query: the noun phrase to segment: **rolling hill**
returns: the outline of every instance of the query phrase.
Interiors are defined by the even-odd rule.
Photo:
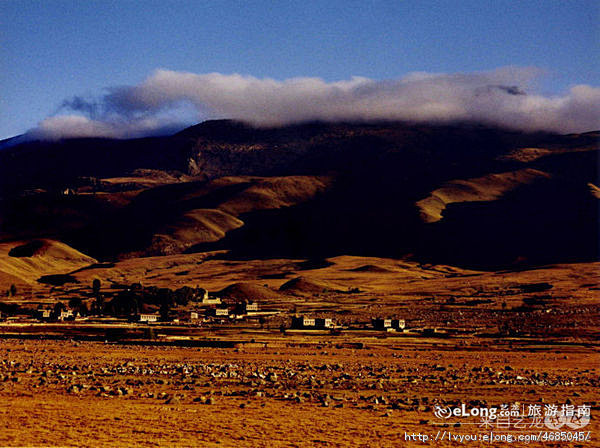
[[[51,240],[44,239],[24,242],[0,243],[0,284],[30,285],[45,275],[67,274],[77,269],[96,263],[96,260],[79,252],[63,243]]]

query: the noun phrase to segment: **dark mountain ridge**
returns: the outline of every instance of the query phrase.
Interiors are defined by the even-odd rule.
[[[591,194],[589,184],[597,185],[598,133],[562,136],[548,133],[525,133],[472,124],[432,125],[397,123],[311,123],[263,130],[229,120],[203,122],[171,136],[129,140],[77,139],[53,142],[30,142],[0,150],[0,238],[8,240],[16,238],[55,237],[99,259],[224,248],[235,257],[291,257],[320,258],[341,254],[401,257],[409,254],[424,261],[482,267],[597,260],[598,253],[598,199]],[[430,196],[429,204],[445,201],[439,221],[425,222],[417,204]],[[138,187],[150,169],[168,173],[176,180]],[[56,193],[67,189],[77,193],[70,197]],[[299,188],[293,200],[284,199]],[[315,176],[327,176],[326,185]],[[266,183],[255,177],[274,179]]]
[[[448,154],[450,158],[475,157],[484,148],[487,154],[535,142],[560,138],[554,134],[542,133],[531,134],[470,124],[460,125],[412,125],[396,122],[358,123],[333,123],[315,122],[276,128],[257,128],[232,120],[214,120],[204,122],[167,137],[150,137],[124,140],[103,138],[79,138],[50,141],[29,141],[0,150],[0,193],[17,192],[30,188],[66,188],[79,177],[110,177],[123,176],[138,168],[170,170],[210,179],[226,175],[272,175],[323,172],[329,170],[344,171],[344,158],[348,159],[346,167],[367,158],[373,160],[381,151],[412,152],[421,157],[438,156]]]

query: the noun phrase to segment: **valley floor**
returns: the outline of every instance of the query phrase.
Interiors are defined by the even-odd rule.
[[[233,260],[224,253],[204,253],[132,259],[96,265],[78,256],[76,265],[63,267],[65,248],[55,247],[56,256],[17,263],[5,256],[5,290],[18,277],[22,282],[4,304],[31,311],[75,298],[93,301],[92,282],[98,278],[107,301],[136,281],[145,287],[201,287],[218,294],[231,306],[238,300],[257,301],[261,310],[275,310],[261,325],[257,319],[203,322],[201,326],[167,323],[154,325],[154,334],[146,324],[106,323],[100,318],[64,323],[39,323],[30,318],[11,318],[0,324],[0,446],[274,447],[521,446],[599,447],[600,378],[598,277],[599,263],[564,264],[525,270],[482,272],[405,260],[344,256],[318,260]],[[280,331],[281,324],[287,329],[293,315],[334,318],[340,331]],[[489,422],[473,415],[457,417],[448,413],[463,406],[467,409],[514,409],[517,414]],[[408,331],[395,333],[367,329],[373,317],[405,318]],[[557,409],[590,410],[591,418],[544,418],[555,404]],[[37,278],[58,271],[73,278],[60,286],[36,282]],[[118,327],[138,332],[137,341],[107,337]],[[174,310],[189,313],[199,303],[191,302]],[[483,440],[488,435],[515,439],[511,442]],[[479,437],[478,441],[461,442],[453,437]],[[529,413],[539,409],[541,418]],[[531,442],[533,436],[546,439]]]
[[[312,337],[297,335],[228,348],[143,347],[95,342],[16,340],[0,342],[0,428],[0,444],[8,446],[169,446],[284,447],[341,446],[386,447],[409,446],[456,446],[457,442],[432,438],[493,433],[507,437],[521,437],[565,431],[573,437],[582,432],[589,441],[514,443],[464,442],[465,446],[598,446],[599,379],[598,346],[530,344],[511,349],[507,343],[485,345],[470,341],[440,343],[433,339],[407,340],[403,343],[372,339],[361,345],[350,345],[356,341],[328,336]],[[545,405],[590,406],[591,421],[579,421],[579,430],[562,424],[560,429],[551,430],[543,419],[513,417],[486,423],[480,418],[435,416],[436,407],[460,407],[464,402],[466,409],[500,407],[504,404],[514,405],[526,416],[529,404],[539,405],[543,415]],[[431,437],[427,443],[411,439],[412,434]]]

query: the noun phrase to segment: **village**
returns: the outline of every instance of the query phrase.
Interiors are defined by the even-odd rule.
[[[393,317],[372,317],[368,325],[363,322],[341,323],[329,315],[304,314],[288,310],[266,307],[257,300],[234,298],[223,299],[198,286],[192,288],[187,286],[174,290],[167,288],[145,287],[140,283],[134,283],[129,285],[113,284],[102,290],[100,280],[95,279],[90,288],[79,288],[76,295],[72,293],[52,303],[40,304],[36,307],[1,304],[0,317],[2,324],[15,324],[21,326],[28,324],[79,324],[128,325],[139,328],[147,328],[151,326],[161,326],[199,328],[227,327],[242,323],[260,328],[272,328],[284,333],[288,331],[325,331],[335,334],[349,329],[381,331],[391,333],[396,332],[403,333],[406,329],[406,320]],[[427,329],[426,333],[431,334],[431,330]]]

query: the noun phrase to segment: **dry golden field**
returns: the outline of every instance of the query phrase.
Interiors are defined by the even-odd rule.
[[[257,323],[205,324],[199,327],[171,324],[155,325],[156,340],[102,340],[112,324],[88,321],[49,324],[2,322],[0,389],[0,444],[8,446],[232,446],[242,447],[311,446],[458,446],[445,438],[491,433],[504,437],[528,437],[555,432],[527,417],[523,422],[485,424],[477,417],[444,419],[434,416],[435,406],[499,407],[506,404],[591,406],[591,421],[582,429],[589,441],[497,442],[494,446],[598,446],[596,414],[599,410],[598,287],[597,263],[567,264],[522,271],[480,272],[403,260],[342,256],[316,263],[285,259],[235,261],[226,259],[223,253],[203,253],[127,260],[71,272],[78,282],[60,286],[26,283],[11,301],[33,308],[88,291],[94,278],[100,279],[107,294],[112,283],[143,282],[144,286],[201,286],[231,298],[256,299],[264,309],[280,310],[261,329]],[[293,313],[331,317],[344,326],[337,335],[322,331],[279,331]],[[394,334],[365,329],[376,316],[404,317],[409,331]],[[29,267],[37,277],[57,268],[55,249],[49,259]],[[463,442],[469,446],[490,446],[490,441]],[[433,337],[422,335],[423,328],[437,328]],[[137,329],[148,326],[122,323],[116,326]],[[565,425],[560,431],[578,433]],[[411,437],[436,438],[425,442]],[[530,285],[543,285],[543,293]]]
[[[291,336],[271,339],[264,347],[205,348],[141,347],[89,342],[23,341],[2,341],[1,425],[0,443],[9,446],[238,446],[259,447],[284,446],[456,446],[457,442],[407,441],[406,434],[436,435],[440,431],[450,431],[454,434],[483,434],[490,431],[516,436],[550,430],[512,422],[511,428],[482,427],[480,419],[443,420],[435,417],[432,407],[456,405],[499,406],[503,403],[591,404],[592,421],[584,429],[591,432],[591,441],[578,443],[513,443],[509,446],[597,446],[598,423],[594,416],[599,410],[598,379],[600,371],[595,347],[534,345],[510,349],[508,345],[485,344],[469,341],[437,343],[432,340],[401,339],[388,342],[366,337],[363,348],[344,348],[345,338]],[[490,442],[469,442],[469,446],[489,446]]]

